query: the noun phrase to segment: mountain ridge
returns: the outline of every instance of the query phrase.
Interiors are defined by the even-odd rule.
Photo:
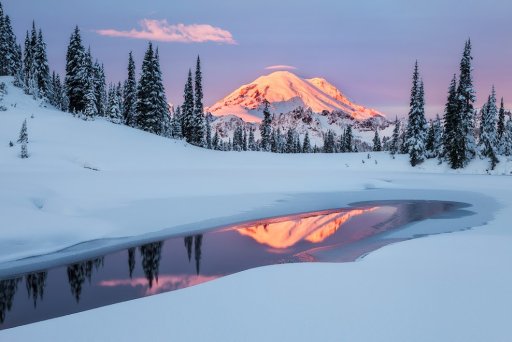
[[[277,71],[259,77],[252,82],[241,86],[205,110],[216,116],[235,115],[248,122],[261,122],[264,101],[267,100],[270,104],[272,112],[285,113],[301,107],[305,108],[311,108],[313,112],[320,113],[324,111],[340,111],[359,121],[375,117],[385,118],[383,114],[374,109],[370,109],[352,102],[337,88],[324,78],[319,77],[307,79],[302,78],[288,71]]]

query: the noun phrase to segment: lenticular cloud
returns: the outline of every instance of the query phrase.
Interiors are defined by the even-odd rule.
[[[176,24],[169,24],[167,20],[162,20],[144,19],[140,21],[141,29],[132,29],[128,31],[122,31],[114,29],[106,29],[96,30],[97,34],[113,37],[123,37],[137,39],[143,39],[167,42],[194,43],[214,42],[228,44],[237,44],[231,33],[226,30],[206,24],[194,24],[188,25],[180,23]]]

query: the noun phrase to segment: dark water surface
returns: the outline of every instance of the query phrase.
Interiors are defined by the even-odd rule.
[[[414,231],[407,235],[408,224],[417,221],[449,215],[466,206],[460,203],[436,201],[387,201],[361,204],[354,207],[291,215],[217,228],[200,234],[175,236],[164,240],[152,242],[70,264],[55,262],[52,268],[35,270],[30,273],[5,275],[0,280],[0,330],[133,299],[192,286],[234,273],[260,266],[292,262],[342,262],[353,261],[369,252],[391,243],[432,233],[427,231]],[[403,229],[399,238],[390,238],[389,232]],[[457,229],[446,227],[441,232],[449,232]]]

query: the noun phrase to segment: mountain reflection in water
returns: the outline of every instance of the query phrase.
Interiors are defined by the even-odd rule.
[[[37,269],[25,274],[15,274],[0,279],[0,330],[159,293],[181,289],[216,279],[220,277],[256,267],[288,262],[341,261],[352,261],[370,251],[399,240],[385,237],[386,231],[399,228],[409,223],[431,217],[460,208],[460,204],[450,202],[430,201],[400,201],[378,203],[351,208],[328,210],[266,219],[214,229],[199,234],[171,237],[165,240],[151,242],[69,264],[59,264],[57,260],[53,266],[43,270]]]

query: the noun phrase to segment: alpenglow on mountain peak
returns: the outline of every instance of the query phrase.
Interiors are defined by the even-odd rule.
[[[325,110],[330,111],[341,111],[359,121],[374,117],[384,117],[380,112],[354,103],[347,98],[340,90],[323,78],[304,79],[289,71],[277,71],[260,77],[248,84],[243,85],[213,105],[206,110],[217,116],[236,115],[249,122],[258,122],[262,119],[263,104],[265,100],[269,102],[274,113],[286,113],[299,107],[311,108],[313,112],[319,113]]]

